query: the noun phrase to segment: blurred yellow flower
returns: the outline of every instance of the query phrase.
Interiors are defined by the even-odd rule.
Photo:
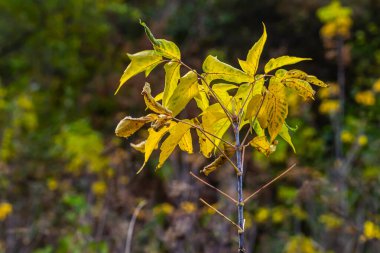
[[[323,224],[329,230],[333,229],[338,228],[343,224],[343,220],[335,215],[331,214],[324,214],[319,217],[319,222]]]
[[[248,213],[244,213],[245,222],[244,224],[244,228],[247,229],[251,228],[253,224],[253,220],[251,215]]]
[[[319,98],[323,99],[339,95],[339,85],[336,83],[328,83],[329,87],[325,89],[320,89],[318,92]]]
[[[368,143],[368,139],[366,135],[360,135],[358,139],[358,143],[360,146],[364,146]]]
[[[162,214],[166,215],[170,215],[173,211],[174,209],[172,205],[168,203],[165,203],[158,205],[153,208],[153,214],[156,216]]]
[[[329,100],[325,100],[320,104],[319,109],[320,113],[325,114],[331,114],[337,112],[339,109],[339,101],[337,100],[331,99],[327,99]]]
[[[272,221],[275,223],[280,223],[284,221],[285,217],[285,211],[281,208],[274,208],[272,211]]]
[[[51,191],[55,191],[58,187],[58,183],[56,179],[52,178],[51,178],[49,179],[48,179],[46,184],[47,184],[48,189]]]
[[[270,210],[267,208],[262,207],[258,209],[254,217],[255,221],[259,223],[262,223],[267,221],[270,216]]]
[[[368,90],[369,91],[364,91],[356,93],[355,97],[355,101],[360,104],[367,106],[371,106],[375,104],[375,97],[373,92]]]
[[[343,143],[349,143],[353,142],[354,138],[354,136],[348,131],[347,130],[343,130],[341,133],[341,139]]]
[[[91,188],[92,193],[97,196],[102,196],[106,193],[107,189],[107,186],[105,182],[103,181],[96,181],[92,183]]]
[[[376,93],[380,93],[380,79],[377,79],[374,84],[373,87],[372,86],[374,92]]]
[[[285,247],[285,253],[322,253],[322,251],[318,249],[316,245],[311,238],[300,235],[291,238],[287,243]]]
[[[196,206],[193,202],[185,201],[186,202],[182,202],[180,205],[180,208],[185,211],[185,212],[189,214],[194,212],[196,210]]]
[[[380,227],[375,224],[374,223],[370,221],[366,221],[364,224],[363,231],[363,235],[365,238],[366,239],[380,239]]]
[[[13,208],[11,204],[6,202],[2,202],[1,204],[0,202],[0,221],[2,221],[6,219],[9,214],[11,214],[13,210]]]
[[[293,207],[292,210],[291,209],[293,215],[300,220],[302,220],[306,219],[308,215],[307,214],[304,210],[300,207],[296,205],[296,206]]]

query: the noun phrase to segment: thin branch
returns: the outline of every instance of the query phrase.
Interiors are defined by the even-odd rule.
[[[204,204],[215,211],[217,213],[220,215],[232,224],[237,227],[239,231],[242,231],[243,229],[233,221],[225,215],[215,208],[209,204],[204,200],[202,198],[198,199]]]
[[[246,198],[245,197],[244,203],[248,201],[250,199],[255,196],[263,190],[279,179],[291,170],[297,165],[295,164],[292,165],[292,166],[287,169],[279,175],[263,186],[261,187],[252,194]]]
[[[236,146],[231,143],[211,133],[196,125],[186,121],[176,118],[171,118],[174,120],[182,123],[187,124],[199,130],[203,130],[204,133],[209,135],[219,140],[232,147],[234,147]]]
[[[236,204],[239,202],[232,197],[226,193],[212,185],[208,183],[194,174],[195,173],[190,172],[191,177],[192,176],[204,184],[213,189],[217,191],[223,195],[228,198]]]
[[[142,208],[146,205],[146,201],[144,200],[142,201],[141,201],[135,209],[128,227],[127,238],[126,242],[125,253],[129,253],[131,252],[132,240],[133,232],[135,223],[138,215]]]

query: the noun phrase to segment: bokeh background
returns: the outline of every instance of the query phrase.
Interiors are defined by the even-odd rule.
[[[156,37],[174,40],[181,49],[184,61],[199,70],[203,60],[209,53],[237,67],[237,58],[245,58],[246,52],[262,33],[262,21],[266,24],[268,35],[262,62],[281,55],[311,57],[314,61],[296,66],[330,83],[330,89],[320,89],[315,102],[304,102],[292,94],[289,99],[291,106],[288,124],[298,130],[292,134],[297,151],[296,155],[282,140],[270,159],[251,151],[246,154],[245,193],[250,194],[296,161],[297,167],[246,205],[247,252],[274,253],[371,253],[380,252],[380,157],[380,0],[346,0],[341,8],[337,2],[317,14],[317,10],[331,2],[323,0],[268,0],[262,1],[240,0],[29,0],[0,0],[0,252],[18,253],[83,252],[126,252],[127,232],[134,217],[132,252],[220,253],[237,251],[236,231],[229,223],[198,201],[201,196],[232,218],[236,208],[225,199],[190,176],[189,171],[196,173],[207,163],[197,152],[189,157],[177,151],[159,172],[154,173],[155,156],[141,174],[135,175],[143,160],[143,155],[130,147],[129,143],[141,140],[146,133],[142,130],[139,136],[126,140],[114,137],[114,129],[119,120],[127,115],[144,116],[145,105],[140,94],[145,79],[143,75],[136,76],[114,96],[119,79],[129,61],[126,54],[152,48],[139,23],[140,18],[147,22]],[[231,194],[235,192],[233,171],[228,166],[206,178],[209,182]],[[157,69],[148,78],[154,89],[163,85],[164,72]],[[136,206],[145,201],[143,208],[134,216]]]

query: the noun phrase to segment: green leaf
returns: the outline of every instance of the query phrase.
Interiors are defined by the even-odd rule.
[[[116,94],[124,83],[126,82],[132,77],[146,70],[148,75],[149,74],[151,70],[155,67],[160,63],[163,62],[163,58],[154,51],[152,50],[144,50],[146,51],[142,51],[135,54],[128,54],[128,58],[129,57],[131,61],[130,63],[124,72],[120,80],[120,83],[115,93]]]
[[[172,61],[164,65],[165,73],[165,85],[163,97],[163,103],[162,101],[163,106],[167,106],[170,98],[176,88],[180,78],[180,63]]]
[[[177,115],[182,111],[192,98],[194,98],[198,93],[198,80],[197,76],[193,71],[189,71],[186,75],[181,78],[179,84],[174,91],[173,94],[168,102],[168,107],[173,113],[173,118]]]
[[[267,73],[275,69],[282,67],[282,66],[294,64],[299,62],[307,60],[311,60],[311,58],[289,57],[291,56],[280,56],[282,57],[274,58],[270,59],[264,68],[265,73]]]
[[[151,155],[153,151],[153,150],[157,149],[159,142],[168,131],[178,123],[171,121],[168,125],[164,125],[161,129],[157,131],[152,128],[148,128],[148,134],[149,134],[145,144],[145,158],[144,162],[142,166],[136,174],[140,173],[145,166]]]
[[[170,130],[170,134],[165,140],[162,144],[160,149],[161,151],[159,158],[159,163],[157,167],[157,168],[161,168],[164,163],[173,151],[182,138],[191,127],[190,125],[182,122],[180,122],[172,128]]]
[[[174,42],[163,39],[156,39],[146,24],[140,20],[140,24],[144,27],[146,33],[153,46],[154,50],[160,55],[161,55],[166,58],[179,60],[181,57],[180,51],[178,47]]]
[[[115,130],[116,137],[117,136],[127,138],[133,134],[137,131],[143,126],[147,123],[152,122],[157,119],[157,115],[155,114],[150,114],[148,115],[143,117],[137,118],[133,118],[129,116],[126,117],[119,122]]]
[[[151,91],[150,84],[146,82],[144,86],[143,90],[141,94],[144,96],[144,100],[148,108],[153,111],[159,114],[173,115],[172,114],[172,112],[168,109],[163,106],[155,100],[155,98],[151,95]]]
[[[247,57],[246,61],[239,60],[239,63],[241,67],[248,75],[253,76],[254,76],[257,70],[259,64],[259,60],[263,50],[267,37],[266,29],[264,23],[263,25],[263,33],[259,40],[257,41],[249,51]]]
[[[289,130],[286,124],[286,122],[282,127],[281,131],[279,133],[280,137],[282,137],[292,148],[294,152],[295,154],[296,152],[296,150],[292,142],[291,137],[289,133]]]
[[[250,82],[254,81],[254,78],[248,75],[242,71],[231,66],[218,60],[216,57],[209,55],[205,60],[202,67],[205,74],[206,79],[209,83],[213,80],[217,79],[221,79],[229,82],[238,83]]]

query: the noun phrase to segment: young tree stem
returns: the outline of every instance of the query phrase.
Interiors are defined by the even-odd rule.
[[[244,213],[243,215],[244,207],[243,186],[243,173],[242,148],[240,144],[239,127],[239,126],[238,122],[234,122],[233,127],[235,135],[236,147],[236,165],[239,171],[237,174],[237,186],[238,204],[237,210],[238,208],[238,224],[241,229],[238,231],[238,235],[239,243],[238,253],[242,253],[245,252],[244,243]]]

